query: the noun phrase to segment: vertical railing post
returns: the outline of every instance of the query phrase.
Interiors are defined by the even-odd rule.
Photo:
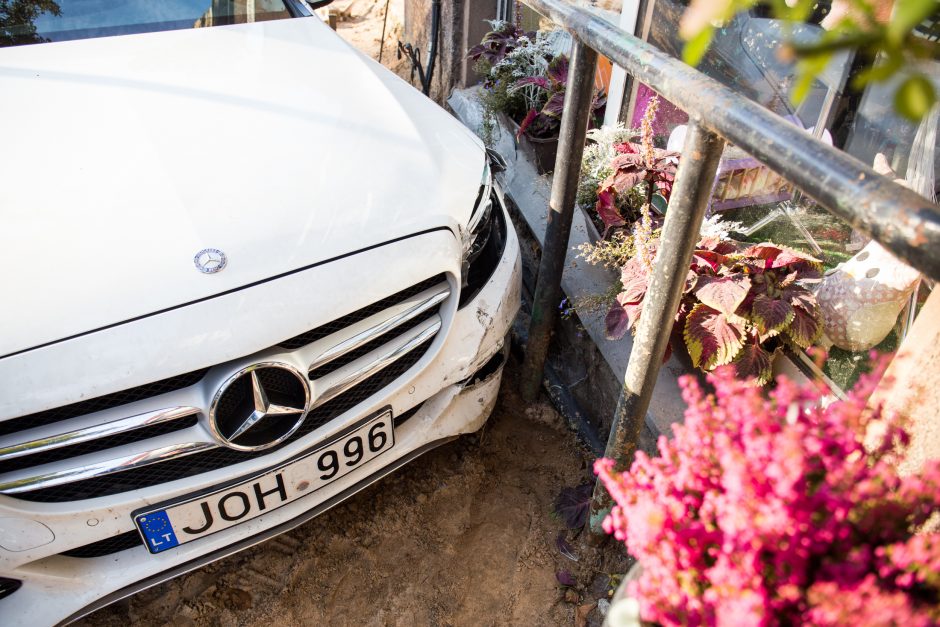
[[[521,377],[522,395],[528,401],[534,400],[541,386],[544,364],[561,297],[561,279],[566,256],[585,140],[594,94],[594,76],[598,53],[576,38],[573,43],[550,200],[547,225],[532,308],[525,358]]]
[[[650,282],[625,375],[623,389],[618,402],[604,456],[615,460],[619,469],[625,469],[632,462],[683,290],[686,282],[692,254],[707,207],[724,143],[720,138],[693,121],[689,125],[676,178],[663,227]],[[589,521],[591,534],[596,537],[603,533],[601,523],[612,504],[608,494],[601,484],[597,483],[594,490]]]

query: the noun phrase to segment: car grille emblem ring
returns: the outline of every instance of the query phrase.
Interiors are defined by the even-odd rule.
[[[306,377],[294,367],[280,362],[265,362],[251,365],[236,372],[222,384],[212,400],[209,413],[209,427],[215,439],[225,446],[239,451],[254,451],[269,448],[282,442],[292,435],[302,424],[307,415],[310,405],[310,388]]]
[[[194,264],[199,271],[206,274],[213,274],[219,272],[224,269],[227,263],[227,257],[221,250],[213,248],[206,248],[198,252],[194,257]]]

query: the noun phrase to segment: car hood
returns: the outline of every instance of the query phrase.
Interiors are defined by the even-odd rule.
[[[0,155],[0,272],[6,305],[0,315],[0,357],[212,296],[440,225],[457,230],[468,220],[479,186],[484,160],[482,145],[472,134],[422,94],[343,42],[317,17],[0,49],[0,117],[5,148]],[[200,274],[193,258],[203,248],[221,249],[229,260],[223,272]]]

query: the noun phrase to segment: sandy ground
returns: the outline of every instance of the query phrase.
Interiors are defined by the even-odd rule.
[[[404,17],[404,0],[335,0],[332,4],[317,11],[325,21],[331,12],[336,15],[337,33],[354,46],[374,59],[379,60],[380,46],[382,50],[381,63],[410,82],[410,68],[406,59],[398,59],[396,53],[397,43],[402,37]],[[386,10],[389,15],[385,21]],[[385,30],[383,39],[383,21]]]
[[[624,571],[623,553],[610,543],[602,550],[590,548],[552,512],[559,490],[589,480],[590,456],[580,449],[555,412],[542,403],[527,408],[514,394],[515,365],[510,363],[496,410],[483,430],[435,450],[343,504],[290,533],[104,609],[84,620],[83,625],[224,625],[598,625],[602,618],[596,601],[605,599],[614,583],[609,574]],[[569,542],[571,559],[563,555],[556,542],[560,533]],[[567,570],[575,585],[561,586],[557,574]]]

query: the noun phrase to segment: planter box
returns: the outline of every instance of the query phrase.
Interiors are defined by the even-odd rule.
[[[578,311],[576,319],[560,321],[553,341],[564,357],[558,361],[570,367],[564,382],[582,406],[604,440],[608,431],[633,344],[630,334],[618,341],[608,340],[605,335],[606,308],[591,311]],[[516,227],[521,238],[529,237],[535,249],[532,261],[524,261],[524,277],[537,274],[537,249],[545,240],[552,177],[539,175],[530,152],[514,140],[512,128],[498,118],[502,131],[496,133],[493,147],[507,162],[507,170],[499,175],[501,185],[525,223]],[[578,246],[599,240],[599,234],[583,210],[575,209],[562,279],[562,287],[566,296],[576,302],[596,297],[606,292],[617,278],[618,273],[612,269],[591,265],[579,257]],[[661,434],[671,438],[671,425],[682,420],[685,407],[678,384],[678,377],[691,371],[674,354],[659,371],[641,439],[641,448],[650,454],[655,454],[656,441]],[[476,88],[453,91],[448,103],[457,117],[469,128],[478,134],[482,132],[483,116]]]
[[[539,175],[549,174],[553,171],[557,154],[558,142],[558,137],[550,138],[533,138],[524,133],[518,136],[519,124],[501,112],[497,116],[502,126],[511,130],[512,136],[528,159],[534,164]]]

